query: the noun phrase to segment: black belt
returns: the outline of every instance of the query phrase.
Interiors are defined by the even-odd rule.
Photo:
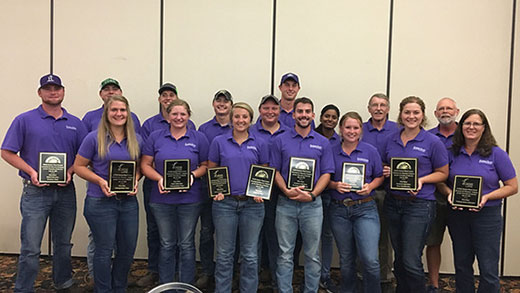
[[[372,201],[374,198],[371,196],[358,200],[352,200],[351,198],[347,198],[343,200],[338,200],[332,199],[333,204],[334,203],[343,205],[348,207],[364,203]]]
[[[391,194],[392,197],[397,200],[410,200],[408,201],[414,200],[418,197],[414,196],[404,196],[395,194]]]
[[[251,197],[249,197],[245,195],[242,195],[238,196],[227,196],[234,199],[237,201],[245,201],[249,199]]]

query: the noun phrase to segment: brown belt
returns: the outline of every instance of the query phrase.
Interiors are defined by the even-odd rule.
[[[343,200],[338,200],[332,199],[332,203],[333,202],[337,204],[341,204],[348,207],[372,201],[374,197],[370,196],[359,200],[353,200],[349,198],[347,198]]]
[[[391,194],[391,195],[394,199],[401,200],[415,200],[416,198],[416,196],[404,196],[395,194]]]

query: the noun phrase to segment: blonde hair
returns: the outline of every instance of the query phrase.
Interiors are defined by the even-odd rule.
[[[166,111],[169,115],[174,106],[183,106],[186,110],[190,118],[192,113],[189,105],[185,100],[179,99],[175,99],[177,100],[173,100],[168,106],[166,110]]]
[[[109,97],[105,104],[104,109],[100,123],[99,123],[97,139],[98,141],[98,154],[100,158],[105,158],[107,154],[110,145],[115,142],[113,134],[110,127],[110,123],[108,120],[108,112],[110,107],[112,103],[116,101],[123,102],[126,106],[127,116],[127,120],[124,126],[124,130],[125,136],[127,140],[127,149],[129,154],[132,159],[137,160],[139,156],[140,152],[139,148],[139,144],[136,137],[134,125],[128,100],[123,96],[119,96],[115,96]]]
[[[235,109],[238,108],[244,109],[248,112],[252,123],[254,114],[254,110],[248,104],[244,102],[238,102],[234,104],[233,104],[232,108],[230,112],[230,120],[232,121],[233,114]]]

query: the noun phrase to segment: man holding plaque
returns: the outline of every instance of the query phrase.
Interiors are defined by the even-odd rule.
[[[275,225],[280,249],[277,266],[277,279],[280,292],[293,292],[292,286],[293,270],[293,252],[295,245],[297,231],[300,230],[302,234],[305,259],[305,292],[317,292],[319,286],[321,266],[319,256],[319,246],[323,216],[322,202],[319,196],[330,180],[330,175],[334,170],[333,158],[329,141],[324,137],[312,130],[311,123],[315,116],[312,100],[306,97],[295,99],[293,116],[295,121],[294,128],[273,139],[271,147],[271,165],[277,169],[275,181],[281,191],[278,200]],[[299,186],[290,186],[290,181],[298,181],[304,184]],[[292,171],[298,169],[299,180],[295,180],[296,175]]]
[[[61,105],[64,98],[65,90],[60,78],[52,73],[41,77],[38,93],[42,101],[41,105],[37,108],[21,114],[15,118],[7,132],[1,148],[1,155],[4,160],[19,170],[19,174],[23,180],[23,189],[20,206],[22,215],[21,232],[21,245],[17,277],[15,287],[15,292],[32,292],[34,283],[38,273],[41,242],[49,216],[52,233],[53,249],[53,281],[56,289],[66,289],[73,286],[71,258],[71,238],[76,216],[76,194],[72,179],[75,156],[83,139],[87,132],[84,126],[78,118],[68,113]],[[66,184],[40,184],[38,177],[40,168],[39,155],[43,152],[57,153],[66,157]]]

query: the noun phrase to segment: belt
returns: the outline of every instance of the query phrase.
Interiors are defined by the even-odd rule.
[[[31,180],[23,178],[22,180],[23,184],[32,185]]]
[[[237,196],[227,196],[237,201],[246,201],[251,197],[249,197],[245,195],[241,195]]]
[[[410,200],[408,201],[415,200],[416,198],[416,196],[404,196],[395,194],[391,194],[392,197],[397,200]]]
[[[352,200],[351,198],[347,198],[343,200],[338,200],[332,199],[332,202],[337,204],[341,204],[348,207],[364,203],[372,201],[374,198],[371,196],[358,200]]]
[[[117,194],[113,197],[117,200],[121,200],[126,199],[130,197],[127,193],[115,193]]]

